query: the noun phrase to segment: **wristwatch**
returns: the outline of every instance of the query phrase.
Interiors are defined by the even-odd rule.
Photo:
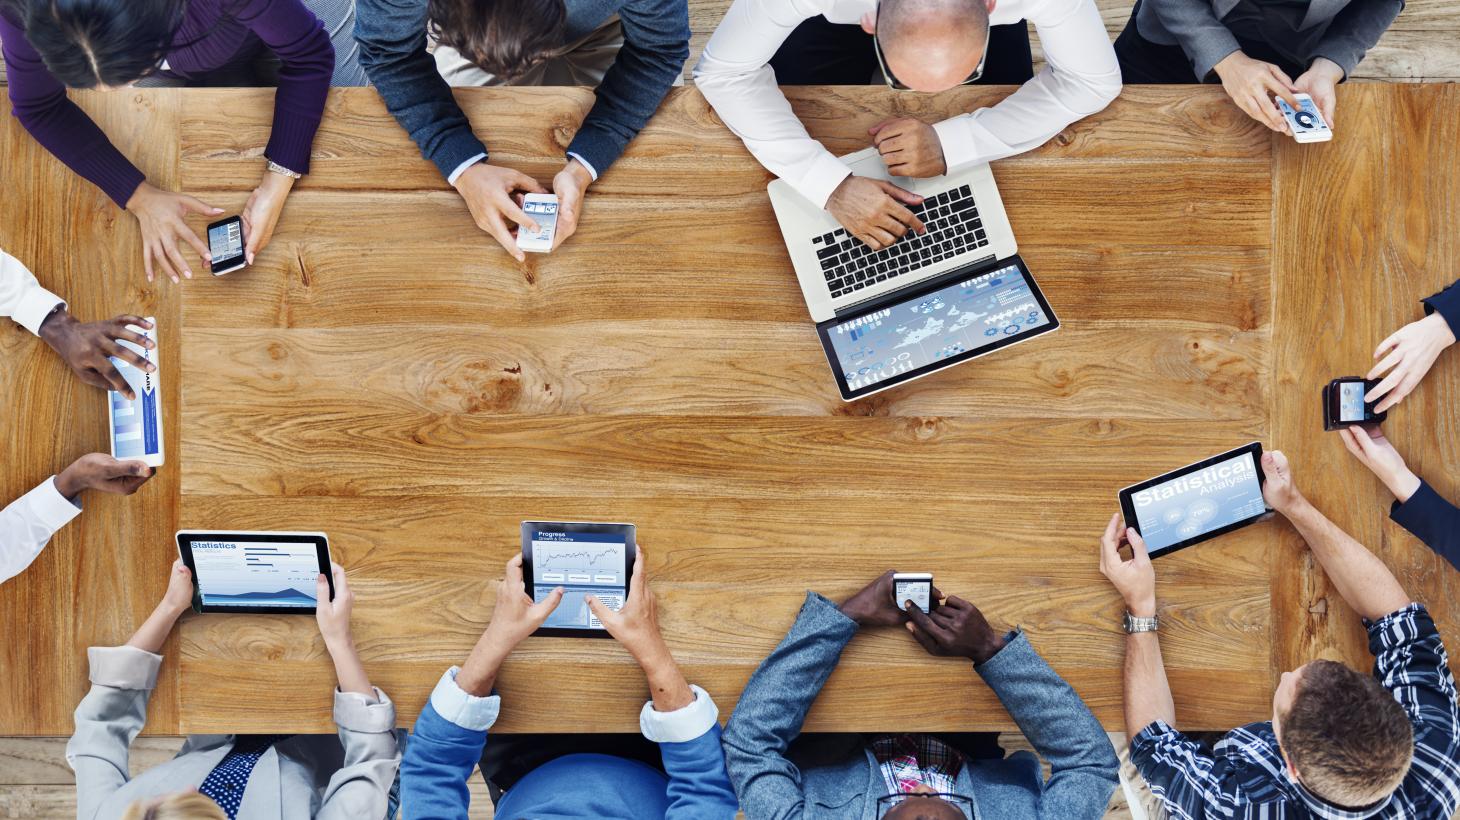
[[[268,164],[268,171],[277,174],[289,177],[296,180],[301,178],[302,174],[289,169],[271,160]]]
[[[1158,630],[1158,618],[1154,616],[1149,618],[1137,617],[1126,611],[1123,618],[1123,627],[1126,633],[1131,634],[1143,632],[1154,632]]]

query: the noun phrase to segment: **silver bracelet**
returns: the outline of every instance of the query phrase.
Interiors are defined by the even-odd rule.
[[[289,177],[296,180],[302,178],[302,174],[291,170],[271,160],[268,164],[268,171],[277,174]]]

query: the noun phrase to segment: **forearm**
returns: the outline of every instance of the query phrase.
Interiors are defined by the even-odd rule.
[[[456,677],[456,685],[469,695],[476,697],[485,697],[490,695],[494,688],[496,676],[512,647],[506,646],[489,628],[481,636],[468,657],[462,665]]]
[[[1128,635],[1126,641],[1126,654],[1124,666],[1124,710],[1127,738],[1133,738],[1145,727],[1158,720],[1174,726],[1175,720],[1174,702],[1164,667],[1157,632],[1142,632]]]
[[[662,644],[638,660],[647,680],[654,709],[659,712],[671,712],[687,706],[694,701],[695,697],[687,681],[667,648]]]
[[[1327,58],[1339,66],[1346,78],[1363,58],[1367,51],[1373,47],[1397,17],[1404,5],[1404,0],[1357,0],[1348,4],[1333,20],[1326,33],[1315,50],[1315,57]]]
[[[1332,522],[1305,499],[1284,513],[1304,539],[1327,575],[1349,606],[1365,618],[1376,619],[1406,606],[1411,600],[1384,563],[1376,556]]]
[[[326,640],[326,645],[334,665],[339,689],[343,692],[354,692],[371,698],[375,696],[374,688],[370,683],[351,636],[346,636],[335,641]]]
[[[155,654],[161,654],[164,645],[174,625],[183,612],[183,608],[173,608],[164,602],[159,604],[128,641],[126,645]]]

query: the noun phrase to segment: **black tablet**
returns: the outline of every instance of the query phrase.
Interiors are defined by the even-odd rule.
[[[820,339],[843,399],[850,401],[1059,329],[1060,323],[1022,259],[1016,255],[975,272],[960,270],[907,290],[899,291],[816,325]]]
[[[564,588],[563,600],[534,635],[607,638],[611,637],[589,608],[583,596],[591,595],[615,611],[625,602],[636,556],[635,528],[633,524],[524,521],[521,525],[524,585],[528,594],[534,601],[541,601],[559,586]]]
[[[1254,442],[1126,488],[1120,491],[1119,500],[1125,521],[1142,536],[1152,557],[1172,552],[1248,525],[1269,512],[1261,492],[1265,477],[1261,467],[1262,444]]]
[[[316,581],[321,572],[327,577],[331,601],[334,593],[327,538],[323,533],[267,532],[178,531],[176,537],[180,557],[192,573],[194,584],[194,610],[204,613],[280,613],[313,614],[316,609]]]

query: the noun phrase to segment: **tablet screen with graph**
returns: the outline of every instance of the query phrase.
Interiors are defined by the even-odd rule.
[[[595,598],[610,609],[619,610],[626,597],[635,558],[635,529],[633,524],[524,521],[522,527],[523,576],[527,593],[536,601],[545,600],[558,586],[564,589],[562,601],[535,634],[586,637],[610,637],[587,603],[586,596]]]

